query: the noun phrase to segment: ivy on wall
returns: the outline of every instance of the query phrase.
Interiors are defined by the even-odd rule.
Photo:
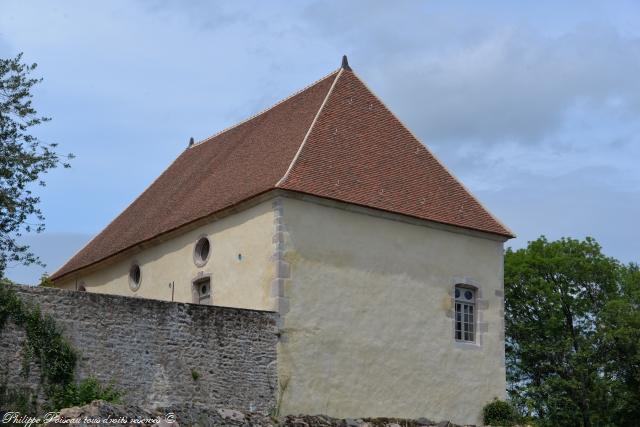
[[[26,337],[23,365],[24,372],[28,375],[28,366],[31,361],[35,362],[40,368],[41,376],[40,380],[48,402],[52,409],[57,410],[63,407],[84,404],[96,399],[100,399],[116,402],[120,400],[121,393],[110,386],[104,388],[93,378],[86,378],[78,384],[74,383],[75,371],[78,355],[65,338],[52,317],[48,314],[43,314],[38,305],[26,304],[20,299],[15,291],[5,284],[0,282],[0,331],[4,328],[8,319],[11,318],[15,325],[25,329]]]
[[[39,306],[29,306],[22,302],[15,292],[7,286],[0,284],[0,330],[4,327],[9,316],[17,326],[25,328],[27,339],[26,343],[27,349],[26,355],[38,364],[41,370],[43,384],[50,386],[65,386],[73,381],[77,355],[70,345],[62,335],[51,315],[41,313]]]

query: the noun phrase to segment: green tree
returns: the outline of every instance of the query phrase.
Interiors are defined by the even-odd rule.
[[[4,276],[4,271],[9,263],[21,263],[26,264],[39,263],[38,258],[29,250],[28,246],[20,244],[16,239],[24,232],[41,232],[44,228],[44,217],[38,206],[40,198],[33,194],[33,184],[45,185],[42,174],[61,165],[69,167],[65,159],[71,159],[73,155],[61,156],[56,153],[56,144],[46,144],[30,133],[32,128],[51,119],[39,115],[32,103],[32,88],[43,79],[29,77],[38,65],[22,63],[22,53],[14,58],[6,59],[0,58],[0,277]]]
[[[637,265],[624,266],[614,259],[604,255],[596,241],[591,238],[581,241],[565,238],[552,242],[541,237],[519,251],[507,250],[505,257],[505,310],[507,369],[510,396],[524,415],[533,417],[540,426],[598,426],[631,425],[638,421],[639,375],[639,338],[638,292],[640,281]]]
[[[619,290],[619,294],[609,300],[603,309],[598,328],[599,345],[604,356],[602,371],[603,375],[610,379],[612,383],[611,393],[613,404],[612,412],[620,419],[630,421],[625,425],[632,425],[631,419],[637,424],[640,419],[640,267],[636,264],[632,264],[622,269]]]

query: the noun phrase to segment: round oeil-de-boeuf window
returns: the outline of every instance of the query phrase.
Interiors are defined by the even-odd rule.
[[[196,266],[201,267],[205,265],[210,257],[211,253],[211,244],[209,239],[205,236],[198,239],[194,248],[194,253],[193,255]]]
[[[140,267],[137,263],[132,265],[129,271],[129,285],[132,291],[136,291],[139,289],[141,282],[141,271]]]

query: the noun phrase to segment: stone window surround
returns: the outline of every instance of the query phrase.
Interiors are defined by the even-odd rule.
[[[195,265],[200,268],[205,266],[211,257],[212,249],[213,249],[211,240],[207,234],[203,233],[198,236],[194,245],[193,254],[193,260]],[[209,251],[205,259],[201,259],[198,253],[198,248],[199,244],[202,239],[207,239],[209,243]]]
[[[488,322],[484,321],[484,311],[488,309],[489,305],[489,301],[483,298],[483,293],[481,285],[473,278],[466,276],[454,276],[451,281],[448,293],[451,300],[451,307],[446,314],[451,320],[451,337],[454,347],[466,350],[478,350],[482,348],[485,333],[488,332]],[[456,287],[469,288],[475,291],[475,316],[474,320],[475,326],[475,342],[458,341],[455,337],[455,291]]]
[[[211,305],[213,305],[214,291],[213,285],[212,274],[208,273],[201,271],[191,280],[191,284],[192,304],[200,304],[199,293],[196,284],[206,279],[209,279],[209,289],[210,295]]]
[[[129,287],[131,291],[136,292],[138,291],[141,285],[143,279],[143,275],[141,266],[137,259],[135,259],[131,261],[130,266],[128,272],[128,279]],[[132,279],[131,275],[131,271],[135,265],[136,267],[137,265],[139,272],[139,278],[138,283],[135,283]]]

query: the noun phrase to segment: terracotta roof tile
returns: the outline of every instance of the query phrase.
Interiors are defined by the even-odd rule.
[[[185,150],[154,183],[99,234],[51,277],[57,279],[110,257],[132,247],[265,192],[277,188],[290,190],[509,237],[514,235],[483,207],[372,93],[351,70],[341,69],[256,116]]]
[[[437,160],[364,84],[353,72],[343,70],[313,127],[311,132],[287,178],[281,184],[282,188],[435,221],[512,237],[512,233],[486,210],[456,178]]]

